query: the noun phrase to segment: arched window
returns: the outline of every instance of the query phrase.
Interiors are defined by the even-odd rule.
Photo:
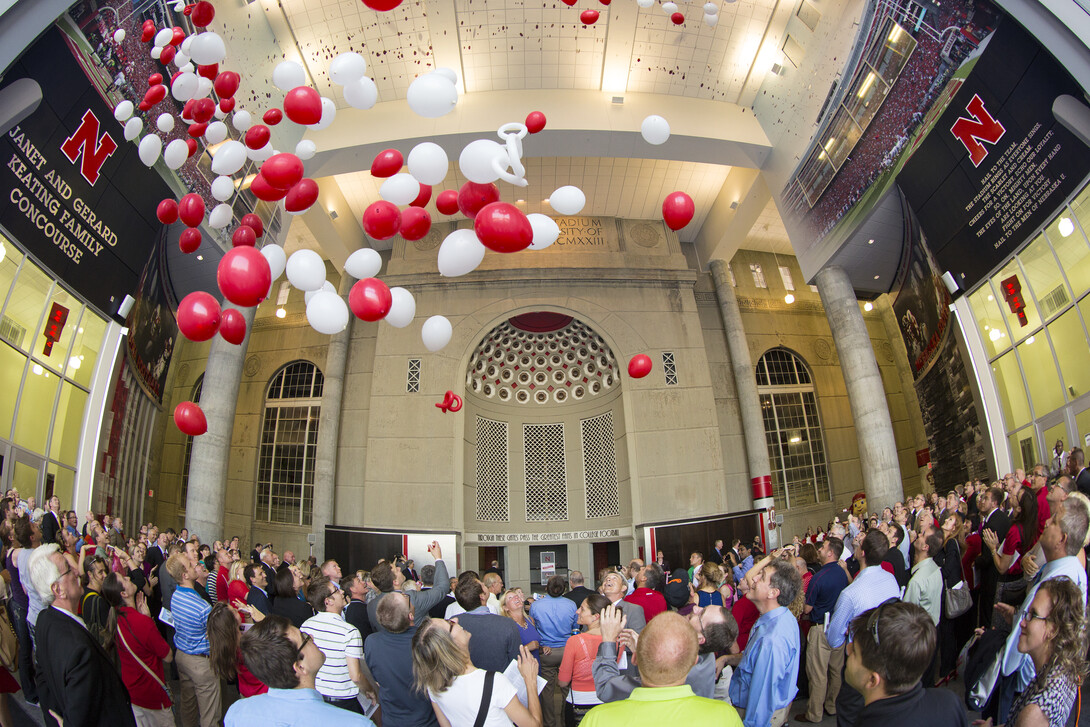
[[[803,360],[787,349],[777,348],[766,352],[757,363],[756,376],[770,462],[774,499],[776,508],[799,507],[831,500],[823,437],[811,375]]]
[[[186,436],[184,456],[182,465],[181,484],[182,482],[180,505],[183,509],[186,507],[190,470],[190,462],[192,454],[193,440],[193,436]],[[199,404],[201,394],[203,385],[203,373],[198,378],[194,386],[191,397],[188,400]]]
[[[257,487],[256,519],[272,522],[308,526],[312,519],[315,460],[321,400],[324,378],[320,370],[311,362],[297,361],[282,368],[271,380],[267,394],[262,429]]]

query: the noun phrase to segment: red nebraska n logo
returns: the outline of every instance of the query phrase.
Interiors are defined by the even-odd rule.
[[[82,154],[80,170],[83,177],[93,186],[97,181],[102,166],[110,155],[117,149],[117,144],[105,131],[100,139],[98,136],[100,123],[91,110],[86,110],[80,126],[61,146],[62,151],[73,165]]]
[[[993,145],[997,143],[1005,133],[1005,128],[1001,123],[988,113],[980,96],[975,94],[966,109],[972,118],[959,117],[951,128],[951,132],[963,145],[967,150],[974,167],[978,167],[985,159],[989,152],[981,142]]]

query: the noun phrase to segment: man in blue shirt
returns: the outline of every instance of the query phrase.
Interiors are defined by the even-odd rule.
[[[536,624],[542,648],[540,676],[548,681],[540,695],[544,727],[560,727],[563,723],[563,705],[564,691],[558,684],[559,669],[567,640],[577,628],[578,615],[576,605],[570,600],[563,597],[567,587],[564,578],[554,575],[547,582],[545,598],[535,600],[531,607],[530,614]]]
[[[746,595],[761,614],[754,625],[742,659],[732,677],[729,692],[731,703],[737,707],[746,727],[779,727],[785,723],[788,710],[797,693],[800,641],[797,621],[786,607],[792,603],[802,585],[800,576],[792,564],[776,557],[763,568],[753,588]]]
[[[268,693],[236,701],[227,712],[224,727],[250,727],[254,725],[275,725],[287,727],[373,727],[372,721],[363,716],[326,703],[315,689],[315,676],[324,663],[325,657],[309,635],[305,635],[285,618],[271,614],[248,630],[241,638],[241,649],[244,661],[254,676],[269,687]]]
[[[366,662],[378,686],[383,719],[388,723],[405,727],[438,727],[439,723],[427,694],[418,692],[414,687],[412,656],[412,640],[416,632],[414,608],[404,594],[394,592],[385,596],[377,608],[377,618],[384,629],[367,636],[364,652]]]
[[[796,721],[806,723],[819,723],[823,717],[823,709],[831,714],[835,714],[835,701],[841,686],[841,674],[844,662],[844,648],[832,648],[826,637],[826,620],[830,617],[842,592],[848,585],[848,575],[839,563],[844,547],[841,538],[831,537],[825,540],[818,552],[822,567],[812,578],[807,588],[804,610],[812,623],[807,639],[806,668],[810,686],[807,712],[795,716]]]
[[[751,548],[744,543],[740,543],[738,547],[739,554],[741,558],[741,562],[733,568],[733,577],[735,583],[739,583],[752,566],[753,568],[754,560],[752,554]]]
[[[170,601],[174,630],[175,660],[180,678],[182,723],[189,726],[200,723],[200,727],[215,727],[221,720],[222,710],[219,678],[213,673],[209,658],[210,647],[207,632],[207,621],[212,607],[195,591],[196,583],[206,579],[207,572],[199,560],[195,561],[184,553],[174,553],[165,563],[166,571],[179,583]]]

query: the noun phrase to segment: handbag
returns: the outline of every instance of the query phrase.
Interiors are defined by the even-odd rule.
[[[127,643],[119,624],[117,628],[117,634],[122,644],[135,661],[143,668],[164,691],[169,702],[172,711],[176,711],[176,703],[168,686],[147,665],[143,660],[138,657]]]
[[[965,584],[960,588],[955,588],[945,583],[945,575],[943,575],[944,586],[943,599],[943,604],[946,618],[956,618],[967,612],[972,607],[972,598],[969,590]],[[958,555],[960,556],[960,547],[957,547]],[[964,578],[958,582],[964,584]],[[959,558],[959,569],[960,567],[960,557]]]
[[[992,696],[999,678],[1006,640],[1003,633],[993,629],[987,631],[980,637],[974,636],[966,645],[958,659],[960,676],[964,679],[965,689],[964,702],[971,711],[982,711]]]
[[[12,672],[18,670],[18,660],[19,648],[18,641],[9,610],[11,591],[6,579],[0,579],[0,587],[3,591],[0,598],[5,603],[0,603],[0,665]]]

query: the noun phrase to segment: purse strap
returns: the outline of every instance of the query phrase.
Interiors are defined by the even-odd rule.
[[[117,634],[122,644],[134,659],[154,680],[170,696],[169,690],[162,680],[147,665],[144,661],[137,656],[128,644],[121,629],[119,620],[117,628]]]
[[[474,725],[474,727],[483,727],[487,717],[493,690],[495,676],[495,672],[487,671],[484,680],[484,686],[482,694],[482,699]]]

